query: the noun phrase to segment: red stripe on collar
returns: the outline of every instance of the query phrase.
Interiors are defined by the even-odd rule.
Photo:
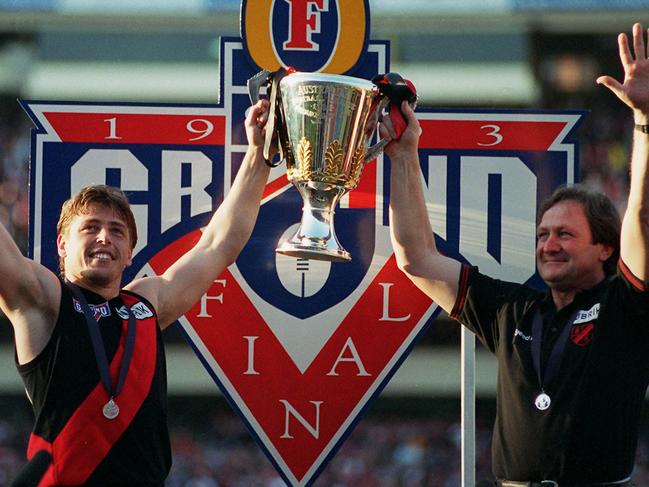
[[[647,291],[646,283],[634,275],[625,263],[620,258],[619,263],[619,268],[622,274],[633,286],[640,291]]]

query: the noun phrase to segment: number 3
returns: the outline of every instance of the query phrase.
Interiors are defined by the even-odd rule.
[[[500,133],[500,126],[496,125],[484,125],[479,128],[482,129],[493,129],[485,135],[489,136],[494,137],[495,141],[491,143],[482,143],[478,142],[478,145],[483,146],[493,146],[498,144],[503,141],[503,137]]]

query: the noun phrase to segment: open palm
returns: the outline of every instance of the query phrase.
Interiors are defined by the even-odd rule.
[[[598,78],[597,82],[607,87],[619,98],[631,108],[645,114],[649,114],[649,61],[647,57],[647,47],[645,43],[642,24],[636,23],[633,27],[633,54],[626,34],[619,34],[618,43],[620,59],[624,69],[624,79],[623,83],[610,76],[602,76]]]

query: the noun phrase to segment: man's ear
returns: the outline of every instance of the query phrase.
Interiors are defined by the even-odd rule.
[[[129,249],[127,263],[126,261],[125,268],[131,266],[132,263],[133,249]]]
[[[601,244],[600,255],[600,262],[604,262],[610,258],[613,254],[614,250],[613,246],[605,244]]]
[[[57,246],[57,252],[59,257],[64,258],[67,256],[66,248],[66,244],[64,236],[62,234],[58,234],[56,242]]]

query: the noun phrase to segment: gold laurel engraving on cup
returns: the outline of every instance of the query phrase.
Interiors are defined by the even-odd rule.
[[[334,140],[329,145],[326,150],[324,158],[325,158],[325,174],[324,174],[326,182],[336,183],[343,175],[341,174],[344,155],[340,142],[338,140]]]
[[[306,137],[302,137],[299,142],[297,149],[297,157],[298,161],[297,174],[296,174],[298,178],[305,180],[311,179],[311,168],[312,154],[311,143]]]
[[[361,174],[363,167],[366,148],[361,146],[355,152],[353,159],[350,173],[350,177],[346,183],[345,187],[350,190],[356,187],[360,179]]]

